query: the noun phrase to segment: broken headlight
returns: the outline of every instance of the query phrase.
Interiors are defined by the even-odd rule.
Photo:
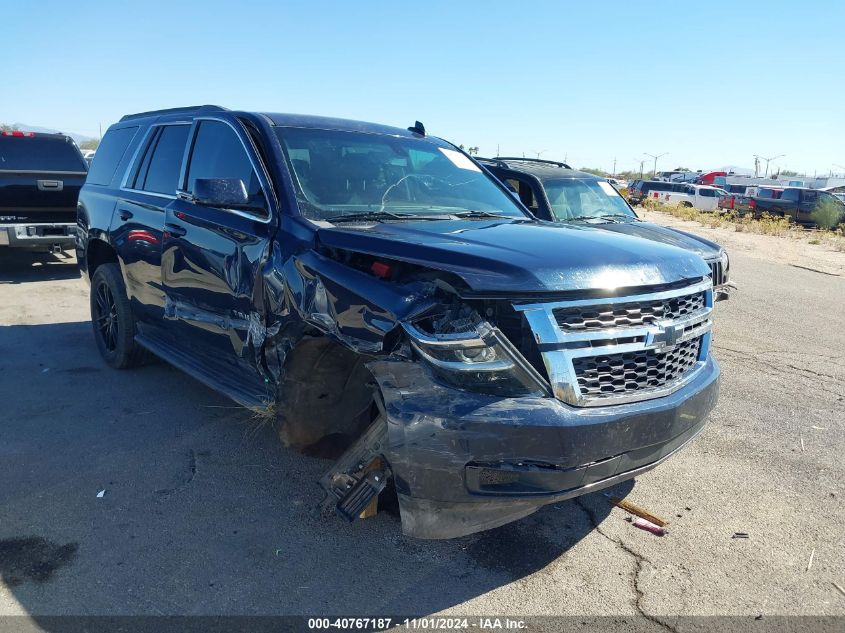
[[[454,387],[470,391],[501,396],[544,395],[548,393],[548,384],[499,331],[486,322],[480,321],[463,331],[429,334],[412,325],[405,324],[404,329],[408,333],[412,347],[442,381]]]

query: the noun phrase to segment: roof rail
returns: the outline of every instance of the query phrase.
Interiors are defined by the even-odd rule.
[[[190,113],[195,113],[199,114],[207,112],[212,112],[227,111],[227,108],[214,105],[200,105],[196,106],[192,106],[155,110],[126,115],[121,118],[119,122],[136,119],[169,114]]]
[[[490,163],[502,168],[507,168],[507,164],[503,161],[499,159],[474,156],[475,160],[482,163]]]
[[[508,161],[513,162],[525,162],[547,164],[567,169],[572,169],[568,164],[561,162],[536,158],[514,157],[502,157],[496,156],[493,160],[504,162]]]

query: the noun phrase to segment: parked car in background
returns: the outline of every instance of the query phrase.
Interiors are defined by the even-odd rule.
[[[637,180],[628,188],[628,199],[630,203],[635,205],[641,203],[646,199],[650,197],[654,197],[655,193],[675,191],[682,191],[685,186],[683,183],[678,183],[666,181],[648,180]]]
[[[605,179],[618,190],[617,191],[627,188],[629,184],[627,180],[609,177]]]
[[[692,207],[704,211],[715,211],[719,210],[718,202],[720,197],[728,194],[722,189],[710,186],[688,184],[674,191],[654,192],[648,196],[650,198],[663,203],[673,204],[680,204],[684,206]]]
[[[326,494],[325,507],[352,521],[394,481],[404,533],[421,538],[449,538],[489,529],[529,515],[545,505],[611,486],[655,467],[699,434],[718,396],[719,367],[710,354],[713,307],[712,271],[696,253],[589,226],[541,222],[531,217],[510,191],[458,147],[427,135],[422,124],[401,128],[323,117],[230,111],[214,105],[127,115],[107,131],[79,200],[77,258],[89,284],[92,328],[99,353],[112,368],[131,368],[150,351],[245,406],[279,416],[279,432],[286,445],[306,449],[327,439],[343,453],[319,481]],[[611,184],[597,185],[621,200]]]
[[[842,201],[828,192],[806,188],[790,187],[777,191],[762,187],[757,196],[751,197],[750,204],[756,218],[765,213],[771,215],[791,218],[795,223],[807,226],[812,226],[816,224],[813,214],[821,204],[831,205],[831,209],[841,209],[840,216],[845,216],[845,206]],[[770,190],[773,196],[766,195]],[[777,197],[773,197],[776,192]]]
[[[687,249],[701,256],[708,263],[718,299],[727,298],[729,290],[729,258],[727,252],[716,243],[682,231],[642,221],[633,209],[605,179],[587,173],[574,170],[565,165],[526,159],[481,159],[480,162],[510,189],[515,192],[535,217],[544,220],[574,225],[585,225],[634,236]]]
[[[75,240],[77,197],[87,175],[88,166],[74,141],[64,134],[11,131],[1,131],[0,136],[0,247],[60,250],[72,247]]]
[[[710,171],[712,172],[699,173],[694,180],[695,184],[706,185],[715,185],[718,178],[723,178],[727,176],[727,172],[723,171]]]
[[[718,208],[723,211],[730,212],[740,215],[744,215],[752,211],[751,200],[751,196],[737,193],[728,193],[725,195],[720,195],[718,199]]]

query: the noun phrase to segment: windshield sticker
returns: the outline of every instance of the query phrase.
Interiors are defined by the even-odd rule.
[[[609,182],[605,181],[598,181],[598,184],[605,193],[611,196],[619,196],[618,192]]]
[[[478,172],[482,171],[471,160],[462,153],[452,150],[442,148],[438,148],[453,164],[459,168]]]

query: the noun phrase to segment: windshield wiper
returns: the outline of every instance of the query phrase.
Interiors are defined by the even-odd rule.
[[[598,217],[605,218],[621,218],[634,221],[641,221],[636,217],[628,214],[620,213],[614,213],[610,214],[604,214]]]
[[[576,221],[599,220],[599,221],[604,220],[606,216],[586,215],[581,215],[583,216],[578,216],[570,218],[565,218],[565,221],[570,222]]]
[[[600,222],[604,222],[611,221],[617,218],[623,218],[638,221],[640,219],[621,213],[617,213],[615,214],[589,215],[584,215],[571,218],[566,218],[565,221],[569,222],[580,221],[596,220]]]
[[[369,221],[382,222],[386,220],[398,220],[402,221],[413,220],[441,220],[449,216],[418,215],[411,213],[396,213],[385,211],[372,211],[370,212],[365,212],[346,214],[341,214],[327,218],[325,220],[332,223],[362,221]]]
[[[481,210],[474,210],[470,211],[463,211],[450,214],[455,217],[463,219],[472,218],[497,218],[514,219],[514,216],[505,215]]]

